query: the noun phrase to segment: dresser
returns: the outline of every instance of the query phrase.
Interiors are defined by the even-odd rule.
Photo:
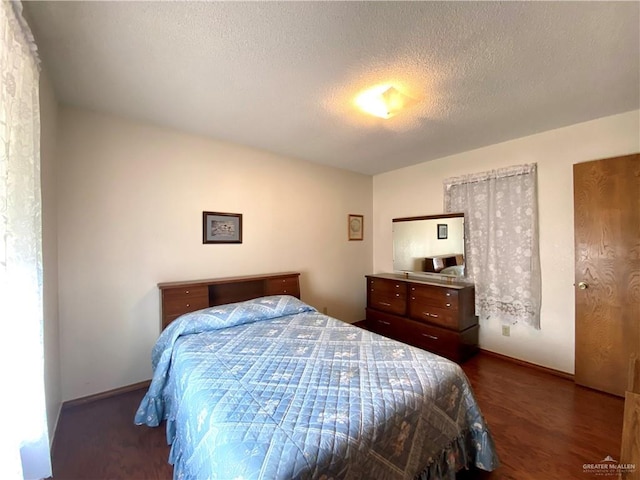
[[[194,311],[218,305],[248,300],[262,296],[286,294],[300,298],[299,273],[295,272],[285,272],[272,274],[221,278],[213,279],[158,283],[158,287],[161,292],[161,321],[163,329],[179,316]]]
[[[367,292],[366,328],[380,334],[424,349],[461,363],[478,351],[478,319],[475,315],[475,294],[473,285],[464,283],[447,283],[435,281],[410,279],[398,274],[379,274],[366,276]]]

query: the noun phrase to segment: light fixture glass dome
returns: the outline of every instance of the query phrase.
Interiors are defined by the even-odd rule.
[[[356,97],[355,102],[360,109],[369,114],[385,119],[390,118],[409,106],[415,104],[416,100],[404,94],[391,85],[386,84],[377,86],[363,92]]]

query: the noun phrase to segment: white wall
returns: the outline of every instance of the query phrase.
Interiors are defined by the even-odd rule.
[[[372,177],[286,158],[242,147],[106,115],[65,107],[59,113],[58,225],[59,283],[62,397],[68,400],[142,381],[151,378],[150,351],[160,331],[158,282],[300,270],[302,299],[320,309],[326,306],[330,315],[351,322],[364,318],[365,294],[364,275],[372,271]],[[202,245],[202,211],[243,213],[243,244]],[[364,241],[347,241],[347,214],[365,215]]]
[[[43,301],[45,390],[49,438],[52,442],[61,406],[58,300],[57,223],[56,156],[57,124],[58,107],[52,86],[43,67],[40,77],[41,156],[42,231],[43,241]]]
[[[517,325],[511,328],[511,337],[501,336],[499,322],[481,324],[480,343],[482,348],[551,368],[574,373],[574,287],[573,198],[572,165],[576,163],[640,152],[640,111],[633,111],[539,134],[447,157],[375,176],[373,183],[373,202],[374,272],[392,272],[392,249],[391,228],[392,218],[443,213],[443,179],[453,176],[485,171],[506,166],[538,162],[540,247],[542,275],[542,295],[541,330],[535,330],[525,325]]]

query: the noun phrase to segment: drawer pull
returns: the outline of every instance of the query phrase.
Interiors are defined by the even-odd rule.
[[[439,337],[428,334],[422,333],[422,335],[426,337],[434,340],[438,340],[438,338]]]
[[[447,302],[446,307],[450,307],[451,305],[452,304],[448,303]]]
[[[380,305],[387,306],[391,306],[391,304],[386,302],[379,302]]]
[[[383,321],[381,320],[377,320],[378,322],[383,324],[386,325],[390,325],[390,322]]]
[[[423,312],[423,315],[429,317],[438,318],[439,316],[438,314],[434,314],[427,312]]]
[[[399,297],[399,293],[398,294],[397,292],[396,297]]]
[[[437,318],[440,316],[437,314],[428,314],[432,317]]]
[[[449,297],[452,295],[450,293],[446,293],[446,296]]]
[[[191,291],[187,290],[186,289],[185,294],[189,294],[190,292]]]
[[[188,303],[187,302],[186,307],[190,307],[190,304]]]

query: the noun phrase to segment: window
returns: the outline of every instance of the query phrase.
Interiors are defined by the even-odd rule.
[[[499,318],[502,323],[513,324],[521,321],[536,328],[540,328],[541,282],[538,237],[537,190],[537,165],[530,164],[448,179],[444,181],[444,208],[446,212],[465,212],[466,226],[467,277],[476,284],[476,313],[481,319]]]

